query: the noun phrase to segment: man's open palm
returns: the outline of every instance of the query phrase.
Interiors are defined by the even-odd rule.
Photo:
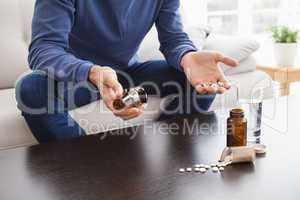
[[[188,79],[192,86],[200,93],[206,93],[210,94],[219,93],[224,93],[230,86],[224,75],[223,71],[219,68],[219,63],[223,63],[229,66],[234,67],[238,65],[237,61],[231,58],[224,56],[218,52],[202,51],[200,52],[191,52],[185,55],[182,60],[181,64]]]

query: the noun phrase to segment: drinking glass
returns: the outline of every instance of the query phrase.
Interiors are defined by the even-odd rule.
[[[261,138],[261,134],[262,116],[262,112],[263,90],[258,88],[257,90],[253,91],[252,92],[248,99],[242,98],[240,94],[239,95],[239,90],[237,86],[235,86],[236,88],[236,95],[238,99],[238,105],[244,110],[245,116],[247,120],[247,141],[248,145],[259,144],[260,144]],[[235,85],[234,83],[231,85]]]
[[[248,145],[255,144],[259,144],[260,142],[261,133],[262,115],[262,101],[258,100],[247,100],[243,99],[241,100],[240,101],[241,106],[244,110],[245,112],[245,118],[246,116],[248,122],[247,125],[247,141]]]

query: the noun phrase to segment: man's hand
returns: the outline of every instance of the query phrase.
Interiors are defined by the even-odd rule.
[[[113,101],[118,98],[122,98],[123,94],[123,88],[119,82],[116,73],[112,68],[108,67],[93,66],[90,71],[89,74],[89,79],[93,84],[97,86],[100,92],[102,98],[108,108],[113,112],[115,116],[119,117],[125,120],[128,120],[139,116],[144,110],[144,105],[141,106],[136,108],[132,108],[124,109],[120,111],[115,110],[113,107]]]
[[[188,79],[191,84],[198,92],[202,94],[206,93],[211,94],[219,93],[223,93],[231,87],[226,79],[224,74],[218,65],[220,62],[232,67],[238,66],[238,62],[231,58],[225,56],[217,52],[202,51],[200,52],[191,52],[184,55],[182,59],[181,64]]]

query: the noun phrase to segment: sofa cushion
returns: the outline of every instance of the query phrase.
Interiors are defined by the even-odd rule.
[[[256,101],[264,101],[262,100],[273,98],[275,94],[276,89],[271,78],[265,73],[261,71],[254,71],[252,72],[232,75],[227,77],[230,82],[231,82],[232,86],[229,91],[222,95],[218,95],[209,109],[210,111],[219,110],[223,108],[232,108],[236,106],[241,102],[246,102],[255,100]]]
[[[252,55],[255,51],[257,51],[259,47],[259,43],[257,41],[250,38],[226,36],[222,35],[210,34],[208,38],[205,40],[203,49],[206,50],[216,51],[220,52],[225,55],[233,58],[240,62],[239,66],[235,68],[232,68],[226,65],[221,63],[220,66],[227,76],[228,75],[243,73],[256,70],[256,62]]]
[[[29,46],[31,39],[31,27],[33,15],[34,8],[35,2],[37,0],[18,0],[20,1],[21,13],[20,13],[22,18],[23,24],[23,30],[24,40],[27,45],[28,46]]]
[[[232,37],[215,35],[213,34],[206,38],[205,28],[199,28],[191,27],[186,29],[186,31],[189,35],[194,44],[200,49],[214,51],[218,51],[239,61],[240,65],[234,69],[223,64],[219,64],[226,75],[230,75],[253,71],[257,70],[256,69],[256,64],[255,60],[251,55],[259,48],[259,44],[254,40],[245,38],[237,37]],[[143,41],[140,47],[138,54],[141,62],[149,60],[158,59],[165,59],[159,50],[159,42],[157,38],[157,32],[154,26],[147,35]]]
[[[225,36],[225,35],[210,34],[210,35],[205,41],[204,48],[205,50],[209,50],[218,51],[239,61],[242,61],[247,58],[259,48],[259,44],[257,41],[250,38],[240,37]]]
[[[14,89],[7,89],[5,90],[0,90],[0,103],[1,107],[0,118],[0,125],[1,129],[0,134],[0,149],[4,149],[35,144],[37,143],[30,131],[17,107],[14,95],[15,93]]]
[[[0,1],[0,24],[1,28],[0,35],[0,64],[1,68],[0,79],[0,89],[7,88],[12,88],[16,79],[26,70],[28,69],[27,60],[27,45],[25,41],[24,28],[23,24],[22,11],[20,4],[20,0],[11,0],[7,1]]]
[[[221,65],[221,67],[226,75],[228,76],[231,75],[239,74],[248,72],[252,72],[256,70],[256,60],[253,56],[249,56],[249,57],[239,62],[239,65],[236,67],[230,67],[225,65]]]
[[[274,97],[276,89],[272,79],[265,72],[259,71],[255,71],[253,72],[245,73],[228,76],[229,81],[231,81],[232,85],[236,88],[238,88],[238,92],[239,92],[238,96],[240,100],[259,100],[261,101],[265,99],[269,99]]]
[[[150,60],[164,59],[163,55],[162,54],[159,50],[160,44],[157,35],[157,31],[154,25],[151,30],[148,33],[141,44],[139,49],[138,54],[140,61],[142,62]],[[207,35],[206,35],[208,30],[204,27],[203,28],[193,27],[188,27],[184,29],[188,34],[190,38],[197,47],[197,48],[201,49],[203,45]]]

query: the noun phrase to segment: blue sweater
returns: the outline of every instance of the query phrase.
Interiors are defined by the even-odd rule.
[[[182,56],[187,52],[197,50],[182,29],[182,25],[179,13],[179,0],[37,0],[36,2],[32,28],[32,40],[29,50],[29,64],[32,69],[45,70],[57,80],[62,81],[71,81],[78,82],[87,80],[89,71],[93,64],[104,66],[108,66],[120,70],[128,68],[137,62],[137,56],[135,56],[141,42],[154,23],[157,28],[161,46],[160,50],[164,55],[169,64],[179,69]]]

